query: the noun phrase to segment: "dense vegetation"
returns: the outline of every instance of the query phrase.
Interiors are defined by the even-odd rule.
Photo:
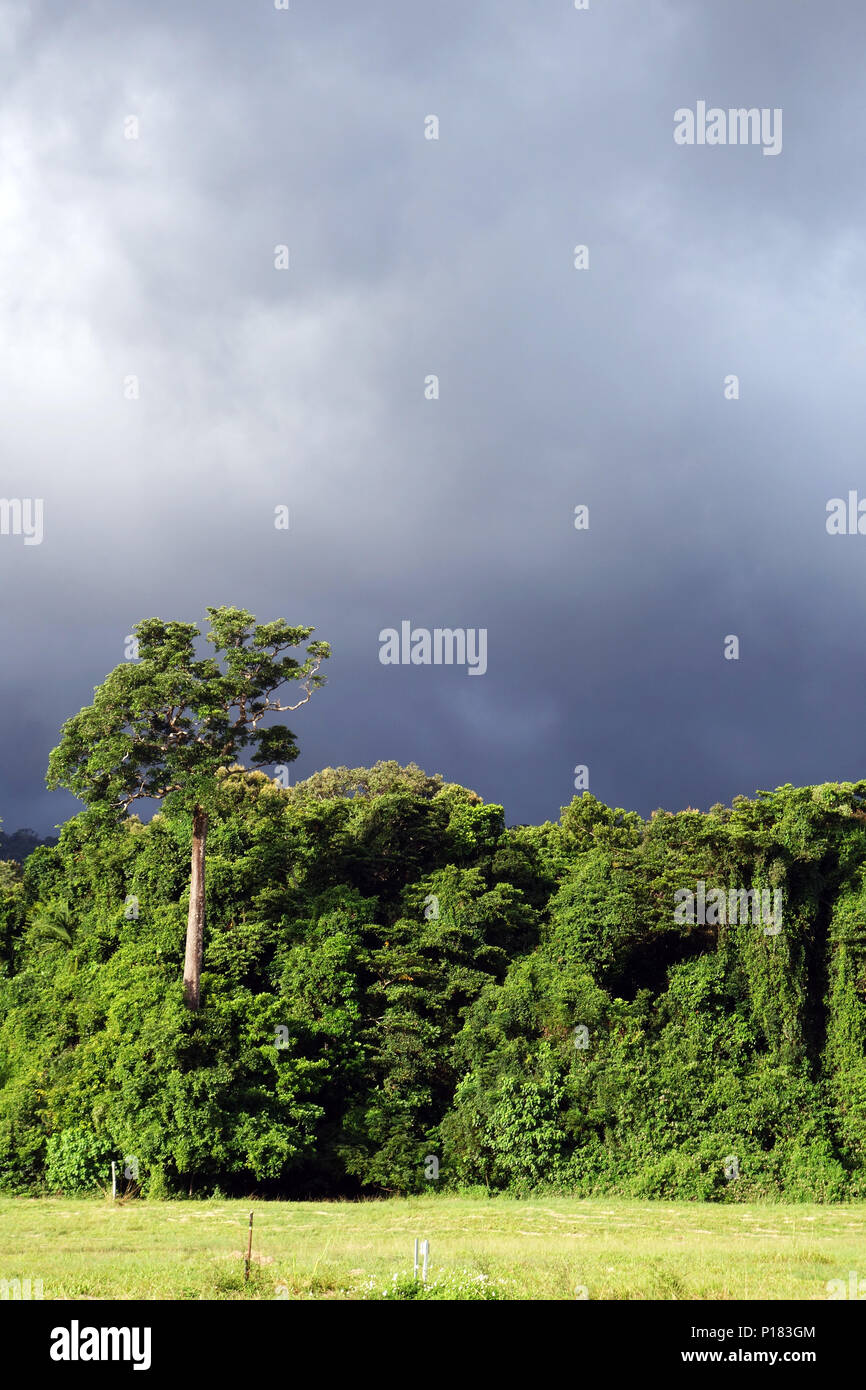
[[[764,792],[726,807],[651,816],[610,809],[585,792],[552,824],[506,828],[502,810],[463,788],[392,763],[365,770],[327,769],[292,789],[239,767],[222,771],[210,818],[201,1009],[185,1008],[181,978],[189,885],[191,813],[181,809],[117,824],[87,810],[64,826],[58,843],[0,866],[0,1180],[7,1191],[78,1190],[104,1181],[109,1160],[133,1157],[145,1193],[314,1195],[428,1191],[435,1186],[737,1200],[767,1196],[819,1200],[866,1195],[866,782]],[[674,893],[699,883],[784,891],[782,930],[772,935],[758,925],[676,921]]]

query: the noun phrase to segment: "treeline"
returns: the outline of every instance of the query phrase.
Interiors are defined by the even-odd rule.
[[[36,847],[42,845],[55,846],[58,842],[58,836],[40,838],[33,829],[23,828],[9,834],[0,830],[0,860],[14,860],[19,863],[23,863]]]
[[[372,1195],[457,1187],[730,1200],[830,1200],[866,1194],[866,782],[780,789],[709,810],[640,815],[607,807],[585,792],[554,823],[506,828],[502,810],[464,788],[392,763],[365,770],[329,769],[290,789],[242,768],[224,771],[207,847],[207,917],[201,1009],[184,1008],[182,985],[191,824],[181,813],[115,825],[87,811],[64,826],[57,847],[37,846],[24,863],[0,862],[0,1182],[8,1192],[84,1191],[105,1181],[111,1159],[144,1194]],[[784,908],[776,917],[739,920],[725,903],[760,903],[762,892]],[[686,890],[700,910],[682,911]]]

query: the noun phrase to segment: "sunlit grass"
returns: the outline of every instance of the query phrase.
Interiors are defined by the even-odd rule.
[[[553,1198],[528,1201],[437,1196],[361,1202],[132,1201],[0,1198],[0,1279],[42,1279],[45,1299],[119,1299],[362,1298],[371,1280],[381,1285],[395,1273],[411,1275],[414,1237],[429,1239],[432,1271],[465,1270],[504,1281],[507,1298],[572,1300],[585,1288],[588,1299],[826,1299],[829,1279],[866,1278],[866,1204],[752,1206]],[[243,1266],[249,1210],[255,1212],[251,1279],[245,1288]]]

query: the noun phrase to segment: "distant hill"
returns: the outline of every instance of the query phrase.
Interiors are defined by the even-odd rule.
[[[53,836],[41,838],[32,829],[24,828],[16,831],[10,835],[0,831],[0,860],[13,859],[22,864],[33,850],[40,845],[53,846],[58,845],[58,838]]]

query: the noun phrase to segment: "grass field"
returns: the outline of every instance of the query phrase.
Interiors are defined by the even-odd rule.
[[[851,1270],[866,1280],[866,1204],[753,1206],[558,1199],[527,1201],[440,1196],[351,1203],[201,1201],[166,1202],[0,1198],[0,1279],[42,1279],[44,1299],[183,1299],[364,1298],[396,1274],[411,1275],[414,1237],[430,1240],[431,1280],[450,1270],[486,1275],[505,1298],[574,1300],[578,1296],[594,1299],[826,1299],[828,1280],[847,1279]],[[249,1285],[242,1283],[249,1209],[254,1210],[253,1259]]]

